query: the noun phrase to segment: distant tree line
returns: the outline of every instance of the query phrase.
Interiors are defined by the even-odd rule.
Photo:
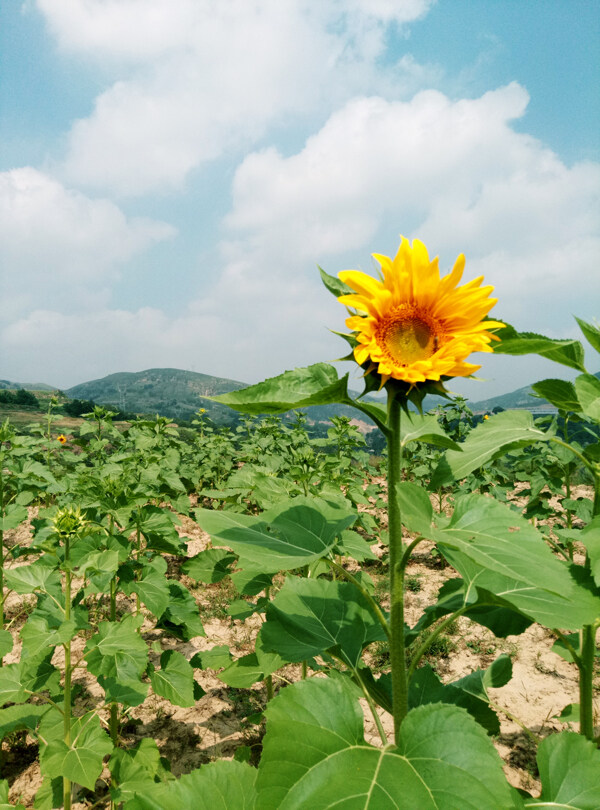
[[[39,404],[38,400],[32,392],[24,389],[19,389],[15,391],[4,389],[0,390],[0,404],[2,404],[19,409],[27,409],[29,410],[38,408]]]

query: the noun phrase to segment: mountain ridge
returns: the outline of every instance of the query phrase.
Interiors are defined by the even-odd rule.
[[[70,399],[91,400],[99,404],[134,413],[157,413],[175,418],[191,418],[198,409],[204,408],[209,416],[220,421],[232,421],[232,411],[227,407],[203,398],[246,388],[248,383],[175,368],[152,368],[136,372],[117,372],[98,379],[86,381],[63,391]],[[537,410],[550,407],[546,400],[534,396],[530,385],[501,395],[478,401],[468,400],[468,406],[475,412],[491,411],[495,408]],[[16,390],[22,388],[29,390],[51,391],[57,389],[44,383],[26,384],[0,380],[0,389]],[[336,413],[352,413],[348,406],[316,406],[310,411],[319,419],[328,419]],[[426,410],[445,402],[442,398],[427,396],[424,405]],[[316,408],[323,411],[318,417]]]

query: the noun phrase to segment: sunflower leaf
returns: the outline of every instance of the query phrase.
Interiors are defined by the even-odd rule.
[[[563,732],[551,735],[542,741],[538,750],[537,758],[542,786],[542,793],[539,799],[525,802],[527,807],[560,807],[579,808],[583,810],[593,810],[600,805],[600,753],[592,742],[573,732]]]
[[[566,411],[581,412],[581,407],[573,383],[559,379],[547,379],[539,382],[532,385],[533,391],[540,397],[546,400],[559,409]]]
[[[329,292],[333,294],[337,298],[343,295],[352,294],[353,290],[339,279],[326,273],[319,265],[318,267],[322,282]]]
[[[149,784],[135,790],[135,798],[126,804],[127,810],[179,810],[186,807],[192,807],[196,810],[225,810],[232,808],[243,810],[250,810],[255,807],[256,795],[255,783],[257,775],[256,769],[244,763],[221,760],[206,764],[189,774],[185,774],[177,780],[172,780],[159,784]]]
[[[364,720],[358,704],[345,685],[336,680],[311,678],[286,688],[266,708],[267,730],[257,778],[258,799],[255,805],[263,810],[292,810],[339,807],[390,810],[401,807],[423,810],[446,810],[469,807],[490,810],[511,810],[523,806],[521,799],[510,787],[502,772],[501,762],[486,732],[461,708],[437,703],[413,709],[404,720],[397,747],[374,748],[365,742],[363,732]]]
[[[576,317],[575,319],[579,325],[584,335],[592,347],[598,352],[600,352],[600,329],[596,326],[580,319]]]
[[[547,441],[551,438],[550,434],[541,430],[534,425],[532,413],[526,411],[505,411],[494,416],[478,425],[461,445],[461,451],[448,450],[436,469],[431,480],[431,488],[435,489],[463,478],[486,463],[495,459],[512,449],[523,447],[538,441]]]
[[[348,374],[339,379],[335,367],[325,363],[318,363],[307,367],[290,370],[282,374],[246,388],[213,397],[205,397],[213,401],[218,402],[242,413],[255,414],[279,414],[294,409],[316,405],[339,403],[350,404],[347,390]]]
[[[589,374],[583,374],[575,379],[575,389],[582,409],[585,415],[594,421],[600,422],[600,381],[596,376]]]
[[[577,340],[559,340],[528,332],[519,333],[511,326],[506,323],[506,327],[501,333],[501,342],[494,345],[494,354],[524,355],[529,354],[537,354],[550,360],[580,371],[585,372],[583,345]]]

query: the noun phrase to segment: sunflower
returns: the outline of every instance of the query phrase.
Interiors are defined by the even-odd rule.
[[[403,237],[395,259],[373,253],[381,268],[380,281],[356,269],[339,272],[340,279],[355,292],[338,297],[341,303],[357,311],[346,320],[355,340],[354,358],[367,372],[377,371],[384,385],[390,378],[408,383],[411,387],[421,382],[472,374],[481,367],[464,361],[473,351],[492,352],[490,341],[500,339],[487,330],[503,327],[502,323],[483,319],[498,300],[490,297],[493,286],[481,286],[483,276],[458,287],[464,269],[465,259],[462,253],[457,259],[451,272],[440,279],[438,259],[430,261],[425,245],[416,239],[411,243]]]
[[[61,434],[57,436],[57,441],[61,444],[65,444],[67,441],[67,439],[65,435]]]

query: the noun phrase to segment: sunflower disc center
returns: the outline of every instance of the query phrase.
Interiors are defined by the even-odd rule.
[[[383,337],[383,341],[385,348],[393,360],[398,363],[404,365],[429,358],[436,351],[435,340],[435,334],[427,323],[416,317],[411,317],[397,320],[389,324],[385,330]]]

